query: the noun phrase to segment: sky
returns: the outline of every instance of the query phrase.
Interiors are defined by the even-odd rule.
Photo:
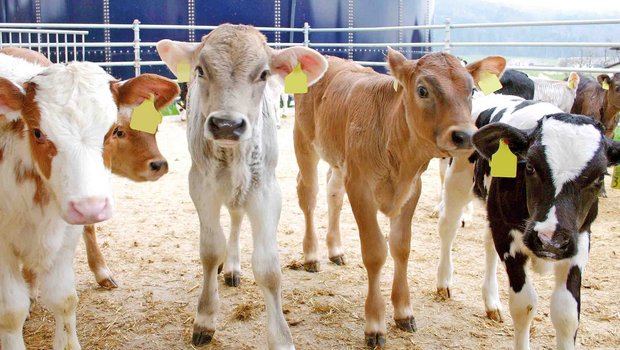
[[[601,19],[608,19],[614,14],[617,16],[620,12],[620,0],[485,0],[485,1],[503,5],[514,6],[515,8],[527,10],[534,10],[538,9],[543,10],[556,10],[561,9],[570,11],[597,12],[602,14]]]

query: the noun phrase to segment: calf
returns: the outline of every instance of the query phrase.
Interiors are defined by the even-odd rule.
[[[154,134],[134,130],[130,128],[130,122],[133,109],[146,98],[153,94],[155,99],[155,105],[158,110],[164,107],[173,101],[179,93],[179,86],[173,81],[155,74],[144,74],[140,76],[118,83],[118,95],[123,101],[125,108],[119,109],[116,123],[111,129],[111,134],[104,146],[104,157],[111,160],[111,169],[114,174],[125,177],[137,182],[150,181],[155,181],[168,172],[168,165],[166,160],[160,153]],[[95,225],[85,225],[83,234],[85,243],[88,263],[99,285],[106,289],[116,288],[117,284],[113,277],[97,244]],[[27,69],[23,70],[16,79],[20,81],[27,79],[45,67],[51,66],[52,62],[39,52],[17,47],[0,48],[0,53],[25,60],[34,64]],[[34,292],[36,292],[36,277],[32,271],[24,270],[25,278],[29,281]]]
[[[310,89],[308,94],[295,96],[296,114],[294,130],[295,151],[300,169],[297,188],[300,206],[306,219],[306,230],[304,240],[304,267],[310,272],[319,270],[318,242],[313,219],[318,184],[316,167],[320,157],[328,162],[331,170],[328,186],[329,222],[327,241],[330,260],[338,264],[344,263],[338,220],[345,188],[359,229],[363,260],[369,279],[365,311],[365,339],[369,347],[383,346],[386,340],[385,309],[380,287],[380,274],[387,255],[386,241],[379,228],[376,215],[379,210],[390,218],[391,226],[389,244],[395,266],[392,296],[396,326],[411,333],[417,329],[410,304],[407,277],[407,265],[410,249],[411,221],[420,193],[421,175],[432,158],[472,152],[471,137],[475,129],[470,117],[472,90],[484,70],[498,76],[506,65],[502,57],[490,57],[463,67],[458,59],[446,53],[433,53],[415,61],[408,60],[396,51],[389,49],[387,59],[392,76],[380,74],[352,62],[333,57],[328,58],[329,68],[323,79]],[[394,91],[394,78],[399,83],[398,91]]]
[[[556,283],[551,298],[551,319],[556,331],[557,349],[574,349],[579,320],[581,279],[589,254],[591,226],[597,215],[598,207],[598,194],[602,186],[607,167],[620,162],[620,144],[605,137],[601,124],[583,116],[561,113],[543,116],[532,130],[524,130],[502,123],[491,124],[482,128],[474,135],[473,140],[476,149],[483,158],[489,159],[503,140],[518,157],[517,178],[492,178],[488,192],[487,205],[489,225],[495,248],[507,271],[510,287],[509,302],[514,328],[514,349],[529,349],[530,325],[537,311],[537,296],[526,268],[528,263],[535,267],[542,265],[553,265]]]
[[[263,35],[251,26],[225,24],[220,26],[204,37],[200,43],[187,43],[164,40],[157,43],[157,49],[164,62],[176,74],[178,63],[189,63],[195,77],[189,86],[188,103],[188,141],[192,162],[189,178],[190,195],[196,207],[200,221],[200,252],[204,275],[203,286],[194,323],[192,344],[199,346],[210,342],[214,334],[219,303],[217,277],[218,266],[226,260],[225,272],[238,277],[239,259],[236,239],[243,216],[247,214],[251,223],[254,247],[252,265],[256,282],[263,292],[266,304],[269,349],[294,349],[290,331],[282,313],[280,280],[281,275],[278,257],[276,237],[281,205],[281,196],[275,173],[277,161],[277,144],[275,118],[270,114],[264,89],[268,79],[281,79],[299,65],[307,76],[309,84],[316,82],[323,74],[326,68],[325,59],[315,51],[304,47],[294,47],[278,51],[269,48]],[[222,205],[227,207],[231,217],[231,238],[226,259],[226,239],[220,224],[220,212]]]
[[[573,113],[589,116],[602,123],[605,129],[605,135],[608,137],[613,137],[618,120],[618,112],[620,112],[620,73],[615,73],[611,78],[606,74],[599,75],[596,80],[588,76],[580,75],[580,82],[577,91],[577,95],[571,111]],[[603,83],[607,84],[608,90],[601,88]]]
[[[534,96],[533,100],[548,102],[556,106],[566,113],[570,112],[576,96],[577,89],[580,79],[578,74],[574,72],[571,72],[567,81],[562,81],[538,78],[532,78],[535,84]]]
[[[497,94],[518,96],[528,100],[534,99],[535,87],[535,83],[527,74],[517,70],[511,69],[507,69],[500,78],[502,88],[496,92]]]
[[[25,349],[22,333],[23,325],[29,310],[28,288],[20,272],[21,266],[39,275],[42,303],[54,314],[56,326],[53,349],[80,349],[76,332],[76,313],[77,301],[72,264],[75,250],[83,224],[90,224],[108,219],[112,212],[112,199],[110,195],[110,171],[104,166],[103,145],[116,118],[117,109],[114,79],[93,63],[73,63],[66,65],[55,65],[45,68],[21,85],[0,77],[0,184],[0,288],[0,344],[3,349]],[[10,76],[21,69],[28,69],[31,63],[0,54],[0,76]]]

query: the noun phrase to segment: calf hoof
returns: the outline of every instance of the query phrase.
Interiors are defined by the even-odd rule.
[[[365,334],[365,340],[366,344],[369,349],[375,349],[382,348],[384,347],[386,342],[385,337],[383,334],[375,333],[371,333],[373,334]]]
[[[337,265],[340,266],[346,265],[345,258],[344,260],[344,255],[337,255],[339,256],[334,256],[329,258],[330,260],[331,261]]]
[[[232,272],[228,273],[224,274],[225,283],[227,286],[234,287],[238,287],[240,284],[240,273],[238,272]]]
[[[487,310],[486,313],[488,318],[494,321],[501,323],[503,322],[500,311],[496,309],[497,310]]]
[[[417,327],[415,322],[415,318],[412,316],[409,317],[404,319],[395,319],[396,326],[400,329],[406,332],[413,333],[417,331]]]
[[[103,288],[107,290],[118,288],[118,286],[114,279],[111,277],[103,279],[100,281],[98,281],[98,284]]]
[[[308,272],[312,272],[312,273],[321,271],[320,270],[320,263],[317,261],[313,261],[309,262],[304,262],[304,269]]]
[[[437,288],[437,298],[440,300],[447,300],[451,298],[451,294],[449,286],[444,288]]]
[[[200,346],[205,345],[210,343],[213,338],[214,333],[215,331],[205,329],[205,328],[194,326],[194,330],[192,338],[192,344],[195,346]]]
[[[217,274],[220,274],[223,270],[224,263],[223,265],[223,263],[218,266]]]

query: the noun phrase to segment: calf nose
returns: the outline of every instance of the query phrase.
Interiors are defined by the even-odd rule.
[[[208,119],[208,128],[214,137],[216,139],[239,140],[240,137],[246,129],[246,123],[244,119],[235,119],[221,118],[213,116]]]
[[[164,172],[167,172],[168,168],[168,164],[166,160],[160,160],[158,161],[153,161],[149,163],[149,166],[152,171],[157,172],[158,172],[163,169]]]
[[[453,144],[458,148],[471,148],[472,146],[472,138],[473,132],[469,130],[456,130],[452,132],[451,137]]]
[[[105,197],[91,197],[74,201],[70,201],[66,215],[67,222],[71,224],[92,224],[106,220],[110,218],[112,214],[112,207],[109,198]]]

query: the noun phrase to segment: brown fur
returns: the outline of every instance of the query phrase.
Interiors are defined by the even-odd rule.
[[[317,241],[312,218],[318,184],[316,170],[317,161],[322,158],[329,163],[335,174],[341,174],[359,229],[363,261],[369,277],[369,289],[366,304],[366,337],[369,345],[381,344],[385,333],[385,306],[381,295],[379,277],[388,252],[385,239],[380,231],[376,216],[379,210],[391,219],[391,228],[389,239],[390,251],[395,261],[394,281],[392,295],[397,325],[408,331],[413,331],[406,272],[410,246],[411,221],[421,190],[420,177],[433,157],[449,156],[471,151],[471,143],[464,147],[458,147],[453,141],[453,132],[462,130],[472,134],[475,129],[470,116],[472,88],[483,70],[500,75],[506,65],[502,57],[491,57],[464,68],[455,57],[444,53],[429,54],[416,61],[407,60],[400,54],[390,49],[388,61],[392,76],[383,75],[349,61],[333,57],[329,57],[329,68],[322,79],[304,95],[295,95],[296,113],[294,135],[296,156],[300,169],[298,184],[299,202],[306,218],[305,255],[315,256]],[[330,249],[330,259],[334,260],[332,242],[339,242],[338,215],[342,194],[339,201],[330,198],[330,226],[328,230]],[[426,86],[430,97],[425,99],[418,97],[417,86]],[[338,185],[332,185],[330,180],[330,192],[338,193]],[[393,80],[398,79],[399,91],[394,91]],[[306,261],[311,267],[313,261]]]
[[[620,87],[620,73],[615,73],[612,78],[605,74],[599,75],[597,81],[585,75],[580,75],[580,82],[578,86],[576,98],[570,113],[574,113],[589,116],[603,124],[605,128],[605,135],[612,138],[618,121],[618,112],[620,112],[620,92],[615,91],[617,87]],[[604,90],[601,86],[602,81],[606,81],[609,85],[609,90]]]
[[[48,204],[50,199],[50,195],[48,190],[42,179],[38,174],[33,168],[26,168],[21,161],[18,161],[14,169],[15,176],[17,185],[23,183],[27,181],[32,181],[35,186],[35,193],[33,197],[33,202],[41,207],[43,207]]]

